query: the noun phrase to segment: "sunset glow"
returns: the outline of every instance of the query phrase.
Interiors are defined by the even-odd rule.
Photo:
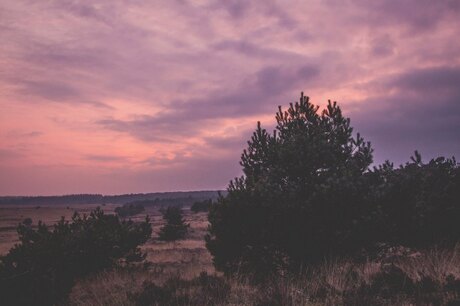
[[[388,159],[398,164],[407,161],[416,148],[425,160],[437,156],[460,156],[460,1],[395,1],[332,0],[298,1],[46,1],[3,0],[0,8],[0,195],[41,195],[75,193],[97,193],[110,194],[159,191],[224,189],[231,178],[241,175],[239,158],[258,121],[268,129],[272,129],[278,105],[285,105],[298,99],[301,90],[316,104],[324,106],[329,99],[338,101],[354,127],[375,147],[374,162],[378,164]]]

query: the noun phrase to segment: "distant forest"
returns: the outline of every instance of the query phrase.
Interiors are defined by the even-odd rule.
[[[23,205],[27,204],[32,205],[64,205],[87,204],[126,204],[126,203],[142,201],[144,205],[191,205],[195,202],[210,199],[217,200],[219,196],[219,192],[225,195],[227,191],[191,191],[189,192],[171,192],[130,194],[116,195],[86,194],[79,194],[56,196],[12,196],[0,197],[0,205]]]

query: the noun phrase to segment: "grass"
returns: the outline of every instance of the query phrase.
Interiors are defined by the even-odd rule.
[[[121,270],[103,273],[95,277],[79,282],[71,294],[71,305],[135,305],[165,305],[460,305],[460,258],[459,247],[448,250],[440,250],[436,249],[420,252],[417,256],[396,258],[390,262],[374,262],[354,263],[348,260],[327,261],[320,265],[307,268],[302,274],[286,276],[275,279],[263,286],[254,286],[245,281],[243,277],[226,278],[213,274],[205,274],[217,284],[210,288],[200,285],[199,277],[182,279],[179,274],[173,275],[149,269]],[[153,301],[162,301],[157,304]]]
[[[255,286],[246,281],[244,277],[225,278],[214,270],[211,257],[205,246],[203,238],[207,227],[206,213],[194,214],[185,209],[185,219],[190,225],[190,231],[185,240],[173,242],[161,242],[156,239],[157,233],[163,222],[159,211],[150,209],[145,212],[151,216],[154,232],[152,238],[143,247],[150,265],[104,272],[86,279],[79,280],[73,289],[69,299],[69,305],[254,305],[460,305],[460,246],[448,249],[434,249],[416,252],[408,252],[396,248],[379,257],[359,262],[348,259],[338,259],[326,261],[319,265],[307,267],[296,275],[287,275],[281,276],[262,286]],[[0,246],[14,243],[15,236],[9,227],[27,217],[37,214],[37,210],[31,206],[23,209],[11,208],[5,209],[0,222]],[[42,218],[50,224],[59,219],[58,215],[64,213],[71,215],[72,209],[62,208],[43,207],[39,210]],[[114,207],[103,207],[110,212]],[[90,210],[92,206],[81,208]],[[141,219],[143,215],[135,217]]]

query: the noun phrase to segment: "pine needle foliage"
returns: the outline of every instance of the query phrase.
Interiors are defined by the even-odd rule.
[[[142,261],[145,256],[138,247],[150,238],[152,231],[148,216],[144,222],[136,223],[132,221],[120,220],[118,216],[105,214],[101,209],[97,208],[88,215],[82,215],[75,213],[70,221],[63,218],[51,228],[41,222],[38,223],[38,229],[34,229],[29,219],[17,227],[20,242],[11,249],[8,254],[0,258],[0,296],[2,305],[54,305],[64,303],[72,287],[77,279],[126,263]]]
[[[211,208],[209,219],[210,225],[207,239],[207,246],[214,258],[214,262],[217,268],[226,272],[246,270],[262,274],[289,266],[298,266],[308,261],[318,260],[333,252],[346,251],[356,247],[354,232],[359,231],[356,226],[363,204],[362,197],[363,177],[372,161],[372,150],[369,142],[365,142],[359,133],[354,135],[349,119],[344,117],[338,103],[329,101],[327,106],[322,112],[302,93],[299,101],[290,105],[286,111],[280,107],[276,115],[276,128],[271,134],[262,128],[260,122],[248,143],[248,147],[243,151],[240,162],[244,175],[231,181],[228,187],[228,195]]]
[[[163,214],[163,219],[167,222],[160,230],[159,235],[159,239],[165,241],[172,241],[176,240],[183,239],[187,233],[190,224],[186,224],[183,217],[183,213],[180,207],[170,206],[165,210]]]

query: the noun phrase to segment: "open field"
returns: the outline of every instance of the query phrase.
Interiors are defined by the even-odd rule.
[[[190,275],[175,277],[155,270],[131,269],[124,269],[104,272],[77,282],[70,296],[69,303],[76,306],[91,305],[197,305],[290,305],[382,305],[460,305],[460,253],[458,248],[451,250],[431,250],[420,252],[417,256],[395,258],[390,261],[370,261],[358,263],[348,259],[339,259],[325,262],[316,266],[308,268],[300,274],[280,276],[262,285],[252,285],[243,278],[238,277],[228,278],[219,278],[213,282],[211,288],[195,283],[182,281]],[[149,302],[136,300],[132,297],[140,294],[149,297]],[[155,291],[144,284],[156,284]],[[176,256],[182,253],[178,249]]]
[[[156,240],[158,231],[164,222],[159,207],[146,207],[146,212],[131,218],[139,221],[149,214],[153,228],[152,238],[141,248],[147,253],[148,266],[134,268],[123,268],[96,274],[88,278],[78,280],[69,297],[69,305],[458,305],[460,289],[460,249],[439,250],[435,249],[403,254],[396,250],[382,258],[360,262],[345,258],[325,262],[319,265],[307,268],[298,275],[284,275],[262,286],[251,285],[242,277],[222,278],[220,273],[214,270],[211,256],[205,247],[204,236],[208,225],[207,213],[192,213],[188,207],[183,208],[185,220],[190,226],[186,239],[173,242],[164,242]],[[12,245],[17,242],[16,225],[25,218],[31,217],[35,224],[39,219],[50,225],[64,216],[68,219],[74,212],[87,213],[99,205],[86,204],[74,207],[60,206],[0,206],[0,241],[1,253],[5,254]],[[162,303],[140,303],[137,297],[142,294],[158,299],[165,294],[171,299]],[[212,290],[201,286],[197,278],[203,271],[214,278]],[[119,205],[108,204],[102,207],[106,213],[114,213],[114,209]],[[156,291],[150,292],[146,284],[155,284],[161,295]],[[180,299],[187,302],[175,302]]]

